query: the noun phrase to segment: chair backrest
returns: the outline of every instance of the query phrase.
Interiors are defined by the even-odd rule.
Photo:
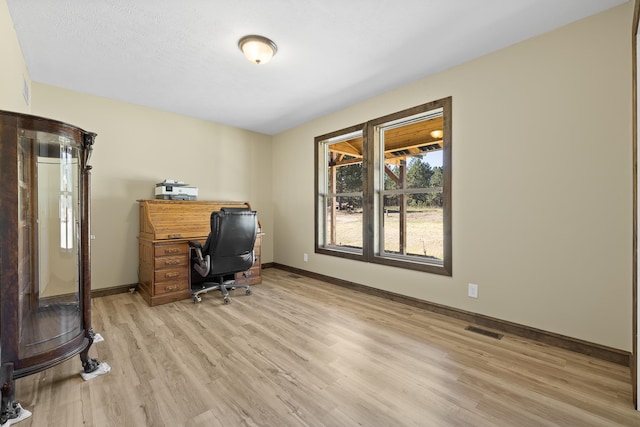
[[[204,248],[204,255],[209,254],[211,265],[210,275],[228,274],[248,270],[253,265],[254,259],[253,251],[257,232],[257,221],[256,212],[246,209],[230,208],[225,208],[211,213],[211,232]]]

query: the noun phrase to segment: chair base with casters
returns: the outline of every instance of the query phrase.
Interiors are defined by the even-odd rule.
[[[228,304],[232,301],[227,290],[234,290],[238,287],[245,287],[245,295],[250,295],[252,292],[249,285],[242,286],[237,284],[234,279],[225,280],[225,276],[218,276],[218,282],[205,282],[191,285],[191,295],[194,303],[199,303],[203,300],[200,295],[208,292],[218,290],[221,292],[225,304]],[[245,277],[247,277],[245,272]]]

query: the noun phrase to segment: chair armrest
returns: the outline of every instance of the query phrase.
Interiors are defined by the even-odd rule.
[[[202,249],[202,244],[196,241],[188,241],[188,243],[189,247],[193,248]]]

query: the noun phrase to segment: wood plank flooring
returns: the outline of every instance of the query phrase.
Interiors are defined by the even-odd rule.
[[[150,308],[138,294],[118,294],[93,299],[93,325],[106,341],[94,344],[90,354],[113,367],[110,373],[85,382],[79,375],[80,363],[78,356],[41,373],[17,380],[17,397],[21,405],[34,413],[18,427],[133,426],[451,426],[640,426],[640,412],[633,410],[629,368],[509,335],[498,340],[465,330],[464,322],[272,268],[263,271],[263,283],[253,287],[253,295],[245,296],[242,289],[232,292],[233,304],[224,305],[218,293],[209,292],[198,306],[187,300]]]

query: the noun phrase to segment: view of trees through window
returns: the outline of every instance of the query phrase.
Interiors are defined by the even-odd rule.
[[[430,153],[428,157],[423,155],[410,158],[399,165],[387,165],[384,177],[384,184],[383,213],[382,217],[384,233],[383,243],[385,252],[406,255],[423,256],[438,260],[443,260],[443,182],[442,151]],[[406,168],[406,188],[412,192],[403,192],[401,178],[403,173],[402,168]],[[441,166],[431,166],[429,160],[435,161]],[[401,237],[406,233],[406,239]]]
[[[363,250],[363,235],[362,231],[363,219],[363,185],[364,179],[362,158],[338,152],[344,141],[327,145],[328,168],[327,172],[329,197],[327,207],[327,241],[329,245],[342,247],[348,249]],[[347,141],[348,144],[358,143],[362,145],[361,132],[356,138]]]
[[[445,274],[451,274],[451,239],[450,182],[451,148],[450,127],[446,118],[450,111],[451,99],[446,98],[373,120],[366,123],[316,138],[317,173],[316,200],[316,252]]]

